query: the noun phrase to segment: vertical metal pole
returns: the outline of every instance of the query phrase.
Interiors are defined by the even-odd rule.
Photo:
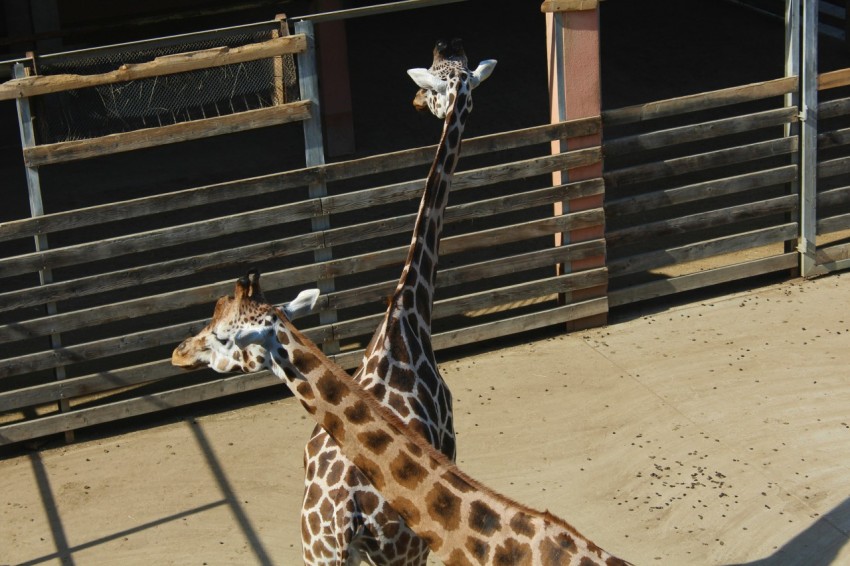
[[[800,76],[800,0],[786,0],[785,9],[785,77],[797,77],[798,81],[794,90],[784,96],[784,106],[797,108],[799,115],[800,111],[800,93],[801,89]],[[789,185],[787,194],[800,195],[799,169],[800,163],[798,144],[798,150],[790,154],[790,163],[798,167],[798,175]],[[797,137],[799,145],[800,127],[800,122],[793,122],[784,124],[784,137]],[[789,254],[796,250],[796,241],[785,241],[784,251]],[[786,214],[785,222],[796,222],[797,218],[794,212]],[[799,266],[792,271],[792,275],[797,275],[799,271]]]
[[[28,98],[17,98],[17,108],[22,148],[30,148],[36,145],[31,108]],[[34,217],[43,215],[44,211],[38,167],[25,166],[31,214]],[[17,79],[29,76],[28,70],[22,63],[16,63],[13,68],[13,77]],[[47,250],[48,246],[47,237],[43,234],[35,235],[35,251]],[[39,271],[40,284],[43,285],[53,282],[52,272],[48,267]],[[50,345],[53,350],[58,349],[62,346],[60,334],[51,334],[50,339]],[[65,367],[57,366],[54,371],[57,380],[66,379]],[[68,399],[60,399],[59,404],[60,413],[70,411],[70,405]],[[57,311],[56,304],[51,302],[46,304],[46,312],[48,316],[55,315]],[[71,442],[75,439],[73,431],[66,431],[65,438],[67,442]]]
[[[817,82],[818,2],[813,0],[803,1],[802,26],[801,110],[800,171],[800,219],[798,245],[801,276],[809,276],[816,266],[816,222],[817,162],[817,119],[818,115]]]
[[[302,20],[295,23],[296,33],[305,35],[307,40],[306,51],[298,56],[298,74],[301,99],[311,101],[311,118],[303,121],[306,165],[308,167],[325,164],[320,103],[314,26],[310,20]],[[317,181],[308,186],[310,198],[319,198],[327,195],[327,188],[324,181]],[[312,219],[312,230],[323,231],[330,227],[329,217],[323,216]],[[331,324],[338,321],[336,310],[325,310],[320,313],[320,323]],[[335,286],[333,277],[317,281],[321,293],[334,292]],[[332,249],[323,248],[314,252],[314,261],[321,262],[332,259]],[[323,343],[323,348],[327,354],[339,353],[339,344],[335,341]]]

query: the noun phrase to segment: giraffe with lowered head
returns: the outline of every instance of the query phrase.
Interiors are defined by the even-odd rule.
[[[623,565],[628,563],[605,552],[560,518],[524,506],[485,487],[459,470],[446,456],[413,431],[294,327],[290,320],[311,309],[319,293],[304,292],[283,309],[264,302],[257,271],[237,280],[233,296],[219,298],[211,322],[198,334],[185,340],[173,351],[172,364],[188,369],[207,366],[221,372],[237,371],[250,372],[267,368],[286,383],[307,412],[325,429],[343,451],[430,549],[447,565],[497,564],[502,565]],[[319,521],[327,518],[317,514],[309,519]]]
[[[444,121],[442,135],[427,178],[404,267],[385,314],[365,351],[363,359],[354,377],[403,422],[452,460],[455,456],[455,440],[450,391],[439,373],[431,343],[431,321],[440,237],[452,177],[458,160],[463,130],[472,108],[472,90],[490,75],[496,62],[492,60],[482,62],[474,71],[469,69],[461,40],[437,41],[433,51],[433,63],[430,69],[411,69],[408,73],[421,88],[413,102],[417,109],[430,111]],[[305,449],[305,495],[302,507],[302,552],[305,563],[313,564],[359,563],[362,558],[376,564],[425,566],[428,554],[428,543],[414,534],[399,515],[344,453],[325,429],[317,425]],[[317,520],[323,510],[332,510],[330,516]]]

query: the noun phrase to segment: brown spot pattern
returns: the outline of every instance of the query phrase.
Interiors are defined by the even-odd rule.
[[[406,498],[401,497],[394,500],[393,499],[392,506],[396,511],[405,521],[409,526],[414,527],[420,523],[421,517],[418,509],[416,505]]]
[[[469,517],[469,527],[477,531],[483,535],[488,536],[498,530],[501,526],[499,515],[488,505],[482,501],[476,501],[471,502]]]
[[[461,550],[457,549],[451,553],[446,564],[450,566],[474,566],[472,562],[467,558]]]
[[[467,541],[465,546],[475,560],[476,559],[481,565],[486,562],[489,551],[489,545],[486,541],[471,536]]]
[[[408,489],[414,489],[424,480],[427,475],[427,471],[422,466],[416,462],[405,452],[400,452],[391,463],[391,470],[393,476],[399,484]]]
[[[534,536],[535,532],[535,528],[527,514],[519,512],[512,518],[509,524],[512,530],[518,534],[530,538]]]
[[[302,373],[306,374],[310,373],[321,365],[320,360],[312,353],[306,350],[295,350],[292,354],[291,361],[295,367],[299,369]]]
[[[460,498],[454,494],[441,484],[435,484],[426,496],[426,503],[428,512],[432,519],[442,526],[447,529],[456,529],[460,523]]]
[[[493,563],[497,565],[514,566],[531,566],[532,553],[530,545],[520,542],[513,538],[509,538],[505,540],[503,545],[496,546],[495,550]]]
[[[378,491],[381,491],[385,486],[385,480],[381,471],[377,464],[361,455],[356,457],[353,461],[355,465]]]
[[[373,420],[371,410],[365,402],[361,400],[357,400],[352,406],[348,407],[344,410],[344,413],[349,422],[356,424],[362,424],[370,422]]]
[[[389,434],[382,430],[378,429],[379,430],[366,431],[358,434],[358,440],[368,449],[374,453],[380,455],[384,453],[389,445],[393,442],[393,438]]]
[[[332,413],[327,413],[323,420],[322,426],[329,434],[333,438],[340,444],[343,444],[345,437],[345,431],[343,423],[341,419]]]
[[[475,489],[465,480],[456,474],[450,471],[448,471],[442,475],[442,478],[453,487],[453,488],[462,493],[467,493]]]
[[[562,564],[570,558],[576,551],[573,539],[567,535],[559,535],[558,539],[546,538],[540,545],[542,566],[556,566]]]
[[[339,405],[344,398],[349,394],[349,390],[335,377],[329,369],[316,382],[316,386],[317,392],[325,401],[334,406]]]
[[[301,381],[296,386],[296,391],[304,400],[308,401],[312,401],[315,397],[313,389],[309,382]]]

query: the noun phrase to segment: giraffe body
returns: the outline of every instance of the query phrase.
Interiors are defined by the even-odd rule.
[[[210,325],[175,348],[171,363],[184,368],[207,366],[220,371],[254,371],[265,367],[285,382],[305,409],[335,440],[338,446],[428,546],[446,565],[487,564],[522,565],[622,565],[627,563],[603,551],[561,519],[547,512],[535,511],[489,489],[464,474],[445,455],[405,425],[377,399],[330,360],[289,321],[304,306],[299,298],[285,310],[263,303],[258,273],[252,272],[237,281],[233,297],[219,298]]]
[[[406,425],[418,433],[451,460],[456,457],[451,394],[438,369],[431,343],[431,321],[440,237],[453,174],[458,160],[464,125],[472,109],[471,89],[489,75],[496,61],[489,61],[486,74],[469,71],[461,42],[457,39],[450,42],[438,41],[434,49],[434,60],[431,69],[413,69],[409,72],[419,85],[434,89],[420,91],[427,100],[424,107],[444,121],[442,136],[426,182],[402,273],[385,315],[365,351],[363,359],[354,377]],[[416,535],[321,426],[316,426],[305,450],[305,496],[302,508],[302,544],[304,560],[309,564],[359,563],[361,559],[374,564],[396,564],[408,566],[425,566],[428,554],[428,543]]]

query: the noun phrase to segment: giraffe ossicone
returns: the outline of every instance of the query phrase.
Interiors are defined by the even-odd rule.
[[[318,347],[295,328],[282,309],[263,302],[258,271],[237,280],[233,295],[218,299],[211,322],[196,335],[183,341],[172,353],[172,364],[186,369],[206,365],[218,371],[255,371],[266,367],[285,382],[307,412],[334,438],[340,448],[445,564],[565,565],[570,564],[617,566],[627,564],[598,547],[557,516],[528,508],[484,486],[462,472],[443,454],[409,428],[348,374],[324,355]]]

